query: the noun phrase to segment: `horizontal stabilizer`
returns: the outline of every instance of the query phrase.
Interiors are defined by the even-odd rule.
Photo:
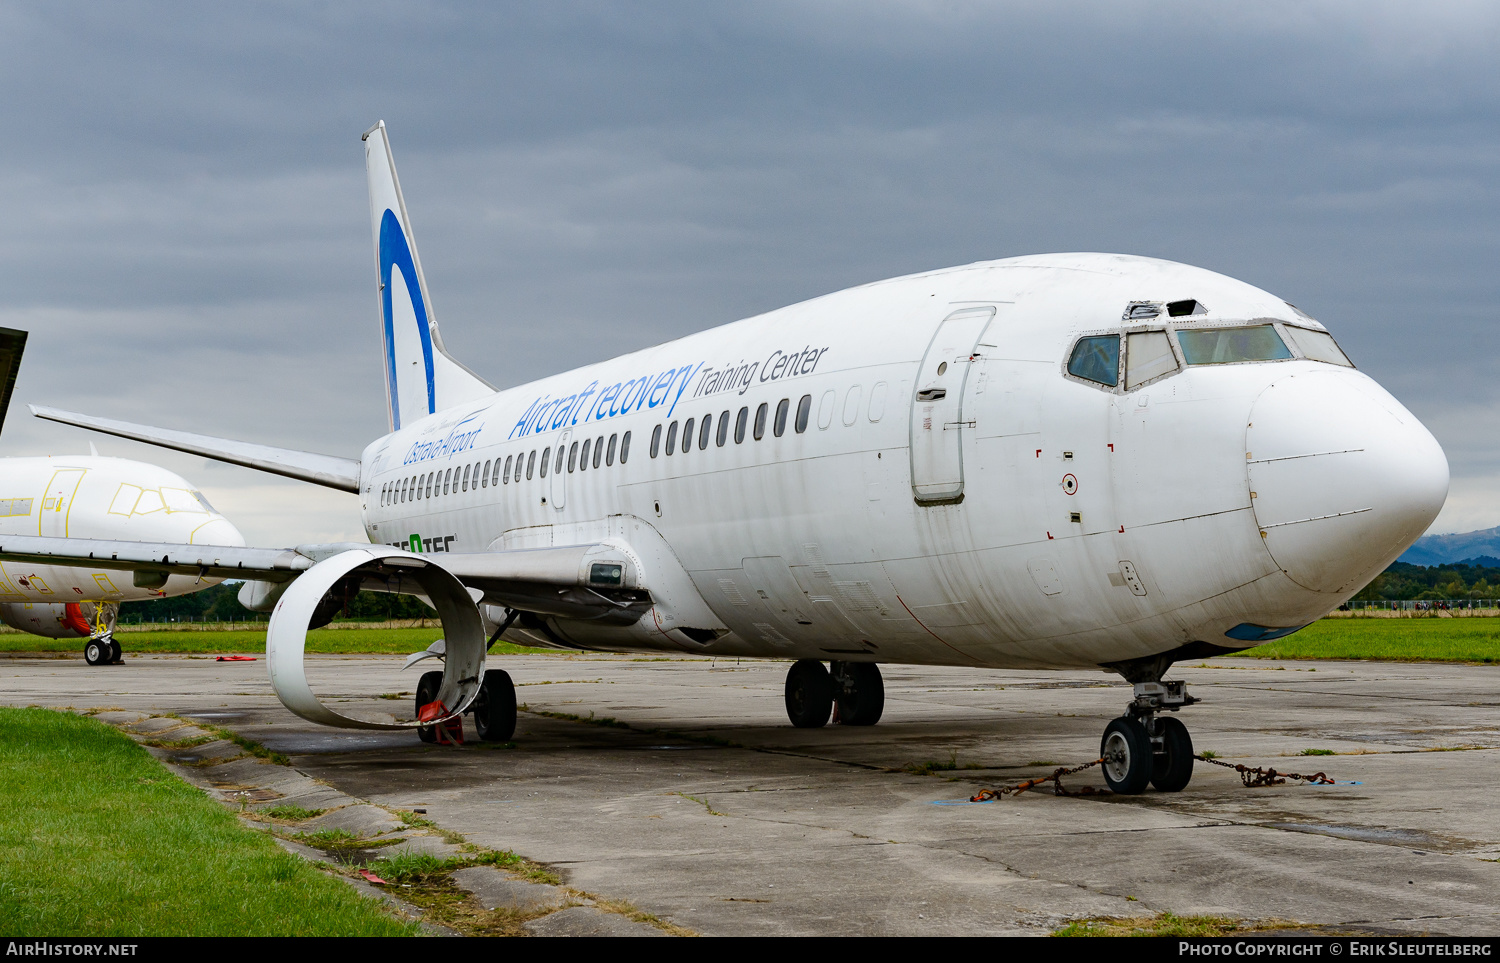
[[[348,492],[359,492],[360,466],[359,460],[262,445],[78,414],[44,406],[30,405],[30,409],[36,417],[71,425],[276,474]]]

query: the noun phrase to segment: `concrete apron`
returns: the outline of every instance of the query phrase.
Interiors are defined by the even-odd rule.
[[[514,676],[522,711],[513,747],[424,745],[412,735],[328,730],[291,717],[271,694],[263,664],[135,655],[122,666],[89,668],[80,660],[0,659],[5,703],[170,712],[228,728],[292,758],[291,769],[312,784],[262,786],[287,801],[331,791],[382,811],[421,808],[444,830],[488,849],[510,849],[551,868],[576,892],[603,894],[704,935],[1047,933],[1074,918],[1201,914],[1300,924],[1315,932],[1486,935],[1500,930],[1500,830],[1493,803],[1500,783],[1500,668],[1460,665],[1220,660],[1173,670],[1203,702],[1180,713],[1197,747],[1232,762],[1334,776],[1336,785],[1243,788],[1236,773],[1201,763],[1183,793],[1061,798],[1044,789],[982,805],[965,802],[978,789],[1008,785],[1096,757],[1103,725],[1123,708],[1129,689],[1104,673],[1009,672],[884,666],[887,708],[879,726],[796,730],[787,724],[780,694],[787,664],[588,656],[510,656],[491,660]],[[399,673],[400,657],[314,657],[309,674],[318,690],[378,707],[376,694],[412,690],[417,675]],[[1064,781],[1071,788],[1103,783],[1094,769]]]

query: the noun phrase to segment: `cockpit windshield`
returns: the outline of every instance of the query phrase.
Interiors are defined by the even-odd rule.
[[[1220,328],[1178,330],[1177,335],[1187,365],[1227,364],[1247,362],[1284,360],[1294,357],[1272,324]]]

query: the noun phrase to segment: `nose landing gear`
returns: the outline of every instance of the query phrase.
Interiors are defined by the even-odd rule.
[[[1194,761],[1192,742],[1185,726],[1175,717],[1158,717],[1162,710],[1174,711],[1195,701],[1187,695],[1184,682],[1135,682],[1136,697],[1127,708],[1127,714],[1110,722],[1106,728],[1101,743],[1102,767],[1106,783],[1113,792],[1123,795],[1141,794],[1149,783],[1164,792],[1177,792],[1186,787],[1192,776]]]

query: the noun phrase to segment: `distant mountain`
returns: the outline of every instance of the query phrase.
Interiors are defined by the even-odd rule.
[[[1500,527],[1490,529],[1458,534],[1424,536],[1399,557],[1397,561],[1426,566],[1472,561],[1477,564],[1492,564],[1500,554]],[[1482,557],[1488,557],[1482,562],[1476,561]]]

